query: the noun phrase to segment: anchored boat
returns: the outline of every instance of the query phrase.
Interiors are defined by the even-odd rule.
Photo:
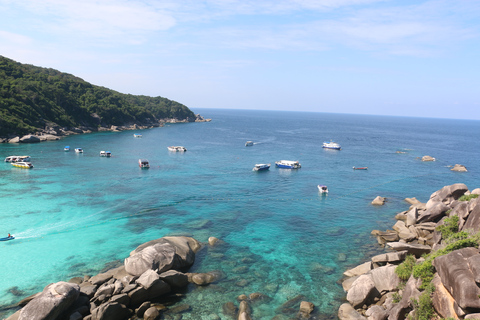
[[[269,170],[270,166],[270,164],[255,164],[255,167],[254,165],[253,171],[262,171]]]
[[[340,144],[337,143],[331,140],[330,142],[323,142],[323,146],[321,147],[328,149],[341,150],[341,148]]]
[[[30,162],[26,162],[22,161],[23,162],[13,162],[11,163],[13,167],[14,166],[20,168],[29,169],[33,168],[33,166]]]
[[[280,168],[291,169],[296,169],[301,168],[301,164],[297,161],[281,160],[280,160],[280,161],[275,162],[276,167]]]

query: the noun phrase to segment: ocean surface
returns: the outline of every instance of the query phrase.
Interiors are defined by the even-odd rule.
[[[204,243],[213,235],[224,243],[211,249],[207,244],[198,254],[191,272],[221,271],[223,277],[211,286],[197,287],[190,285],[184,299],[176,303],[190,305],[190,310],[183,314],[183,319],[212,319],[214,313],[222,319],[231,319],[222,313],[222,305],[244,294],[259,292],[272,298],[252,306],[254,319],[271,319],[282,312],[284,303],[300,295],[315,304],[315,319],[334,318],[345,296],[340,283],[344,271],[365,261],[371,256],[384,251],[370,234],[373,229],[387,230],[395,223],[394,215],[409,208],[404,198],[415,197],[425,203],[431,194],[446,185],[464,182],[471,190],[480,187],[480,121],[274,111],[195,109],[196,113],[213,120],[207,123],[170,124],[159,128],[134,131],[96,133],[70,136],[57,141],[34,144],[0,144],[0,159],[13,155],[30,155],[34,166],[31,170],[12,167],[9,163],[0,163],[0,236],[15,235],[16,241],[0,242],[0,318],[12,313],[10,306],[25,297],[42,290],[49,283],[67,280],[76,276],[91,275],[122,262],[139,244],[168,235],[189,235]],[[277,160],[299,160],[303,168],[296,170],[274,168]],[[321,144],[332,139],[342,145],[341,151],[323,149]],[[255,163],[272,163],[270,170],[263,172],[251,171]],[[189,150],[184,153],[173,153],[166,150],[169,145],[183,145]],[[384,206],[374,207],[369,203],[378,195],[388,198]],[[151,167],[148,171],[138,168],[138,158],[149,159]],[[451,172],[450,165],[464,164],[469,172]],[[328,195],[319,195],[317,184],[326,184],[330,190]],[[426,154],[435,157],[436,162],[423,162],[418,159]],[[112,158],[98,157],[101,150],[112,151]],[[84,149],[84,154],[77,154],[72,150],[78,146]],[[352,170],[353,166],[367,166],[369,170]],[[63,152],[64,145],[71,145],[71,152]],[[246,140],[255,141],[253,146],[245,147]],[[132,133],[141,133],[143,138],[134,138]]]

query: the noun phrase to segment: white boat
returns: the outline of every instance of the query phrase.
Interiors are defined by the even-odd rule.
[[[111,157],[111,152],[109,151],[100,151],[100,156],[103,157]]]
[[[70,151],[70,146],[65,146],[64,149],[65,153],[66,152]]]
[[[320,193],[324,193],[324,194],[328,193],[328,189],[327,186],[323,185],[319,185],[317,186],[318,188]]]
[[[270,164],[255,164],[254,169],[253,167],[253,171],[264,171],[269,169],[270,168]]]
[[[144,168],[149,168],[150,166],[148,160],[144,159],[139,159],[139,167],[143,169]]]
[[[16,162],[29,162],[30,160],[30,156],[7,156],[4,161],[7,162],[13,163]]]
[[[21,161],[19,162],[12,162],[11,164],[16,167],[29,169],[34,167],[33,166],[30,162]]]
[[[253,146],[254,145],[253,141],[247,141],[245,144],[245,146]]]
[[[138,134],[136,133],[132,135],[136,138],[142,138],[142,134]]]
[[[331,142],[323,142],[323,148],[329,149],[340,150],[341,150],[341,148],[340,144],[337,143],[333,141],[329,141]]]
[[[75,148],[75,152],[78,153],[83,153],[83,149],[81,148]]]
[[[168,150],[174,152],[185,152],[188,150],[185,147],[181,146],[171,146],[167,147]]]
[[[280,161],[275,162],[276,167],[281,168],[292,169],[296,169],[301,168],[301,163],[300,165],[299,161],[280,160]]]

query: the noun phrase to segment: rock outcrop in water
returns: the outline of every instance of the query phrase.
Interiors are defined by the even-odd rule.
[[[160,298],[170,298],[175,297],[176,293],[188,284],[189,274],[183,272],[194,263],[196,252],[201,248],[201,244],[195,239],[188,237],[165,237],[142,244],[136,248],[125,261],[123,266],[108,271],[92,277],[74,278],[68,282],[60,282],[49,285],[41,292],[26,299],[21,303],[25,306],[7,319],[10,320],[52,320],[61,319],[78,320],[82,319],[91,320],[120,320],[134,317],[148,319],[155,319],[159,313],[154,303]]]
[[[344,273],[346,278],[342,285],[347,294],[347,303],[342,304],[338,311],[338,317],[343,320],[356,319],[382,320],[447,318],[462,319],[480,319],[480,313],[480,255],[478,242],[480,238],[477,234],[480,230],[480,198],[476,197],[480,192],[479,188],[470,192],[466,185],[460,183],[445,187],[432,194],[427,203],[422,203],[414,198],[406,199],[411,205],[409,209],[396,215],[397,221],[392,230],[382,231],[375,230],[371,233],[376,236],[379,244],[384,245],[393,251],[372,257],[370,261],[364,263]],[[406,271],[409,265],[412,270]],[[401,269],[397,270],[402,262]]]

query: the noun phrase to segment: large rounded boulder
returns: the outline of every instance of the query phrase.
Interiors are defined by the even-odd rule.
[[[55,319],[72,305],[78,297],[80,292],[80,287],[76,284],[64,282],[58,282],[47,286],[44,290],[25,306],[21,311],[17,320],[51,320]]]
[[[139,276],[149,269],[156,270],[160,273],[171,269],[180,270],[190,267],[195,262],[195,253],[201,248],[201,244],[193,238],[189,237],[180,236],[178,237],[165,237],[147,242],[139,246],[130,253],[130,257],[125,260],[125,268],[127,272],[133,275]]]

